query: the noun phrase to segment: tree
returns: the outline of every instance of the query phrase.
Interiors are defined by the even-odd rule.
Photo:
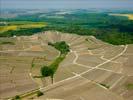
[[[51,78],[53,74],[53,70],[49,67],[47,66],[43,66],[41,69],[41,73],[43,77],[46,77],[51,76]]]
[[[19,95],[17,95],[11,100],[20,100],[21,99]]]

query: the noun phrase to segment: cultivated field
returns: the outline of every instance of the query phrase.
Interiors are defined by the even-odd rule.
[[[27,28],[41,28],[41,27],[45,27],[46,26],[46,23],[43,23],[43,22],[26,22],[26,21],[23,22],[23,21],[18,21],[18,22],[16,21],[15,22],[3,22],[5,24],[4,26],[0,26],[0,31],[2,33],[2,32],[5,32],[10,30],[20,30],[20,29],[27,29]],[[1,23],[2,23],[2,22]]]
[[[103,42],[99,40],[92,36],[82,36],[65,33],[61,33],[56,31],[46,31],[48,32],[40,33],[35,35],[29,36],[25,36],[6,38],[0,38],[1,42],[0,43],[0,99],[6,99],[18,95],[24,99],[30,99],[49,100],[53,99],[70,100],[133,100],[133,65],[132,61],[133,57],[133,44],[127,45],[122,45],[116,46],[109,44]],[[70,52],[67,54],[65,59],[60,63],[56,72],[53,78],[53,85],[49,77],[43,78],[36,78],[36,76],[40,76],[40,70],[42,66],[46,65],[50,65],[59,55],[59,51],[52,47],[48,45],[48,42],[57,42],[60,41],[65,41],[70,47]],[[35,93],[31,91],[36,91],[41,90],[45,94],[37,98]],[[29,91],[31,94],[29,95]]]
[[[133,20],[133,14],[109,14],[115,16],[119,16],[128,17],[129,20]]]

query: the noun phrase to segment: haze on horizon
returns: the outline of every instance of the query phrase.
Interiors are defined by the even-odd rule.
[[[8,9],[12,8],[16,9],[20,8],[21,9],[80,9],[97,8],[109,8],[107,9],[111,8],[126,9],[133,9],[133,0],[0,0],[0,5],[1,9],[8,8]]]

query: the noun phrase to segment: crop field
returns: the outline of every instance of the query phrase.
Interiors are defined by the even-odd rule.
[[[2,37],[0,39],[0,99],[5,99],[14,98],[16,95],[25,100],[31,99],[48,100],[52,99],[71,100],[132,100],[133,98],[133,65],[132,61],[133,57],[133,44],[125,45],[112,45],[101,41],[92,36],[83,36],[55,31],[47,31],[30,36]],[[59,64],[52,78],[50,76],[42,77],[41,70],[43,66],[50,68],[50,66],[54,65],[58,59],[60,63]],[[60,43],[60,41],[65,41],[65,43],[69,45],[69,52],[62,56],[61,51],[53,46],[49,45],[49,43]],[[38,91],[42,91],[43,95],[37,96]],[[58,58],[64,56],[63,60]]]
[[[1,33],[4,32],[11,30],[18,30],[30,28],[39,28],[47,26],[46,25],[46,23],[40,22],[35,22],[21,21],[14,21],[10,22],[4,22],[7,23],[3,26],[0,26],[0,31]]]

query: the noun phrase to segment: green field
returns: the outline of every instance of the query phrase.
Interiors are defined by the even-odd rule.
[[[7,22],[7,26],[6,26],[1,23],[0,30],[0,37],[10,37],[16,35],[18,36],[23,35],[31,35],[40,32],[42,32],[50,30],[55,30],[63,32],[76,34],[83,35],[92,35],[96,37],[96,38],[109,43],[112,44],[117,45],[132,44],[133,42],[133,30],[132,25],[133,27],[133,22],[131,19],[130,21],[129,14],[131,18],[133,14],[129,13],[130,14],[127,13],[121,16],[111,15],[113,14],[112,12],[110,16],[110,11],[109,13],[105,12],[92,12],[80,10],[75,10],[75,12],[74,13],[66,14],[57,14],[58,11],[52,11],[45,14],[46,13],[40,13],[30,14],[32,15],[25,14],[14,18],[2,19],[1,17],[1,22]],[[57,18],[61,16],[63,17],[61,18]],[[127,16],[128,14],[128,17],[125,16]]]

